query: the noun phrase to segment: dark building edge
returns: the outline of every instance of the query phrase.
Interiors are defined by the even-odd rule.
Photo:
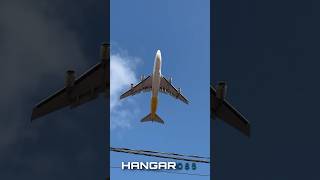
[[[108,180],[109,178],[110,180],[110,150],[109,152],[110,144],[110,93],[105,94],[106,104],[106,112],[105,125],[106,129],[105,134],[106,141],[105,145],[107,150],[105,153],[106,153],[105,168],[105,174]],[[105,22],[102,23],[104,24],[103,26],[104,38],[103,36],[102,42],[106,42],[110,44],[110,0],[104,0],[103,5],[105,8],[105,10],[103,14]],[[108,74],[109,74],[109,83],[110,81],[110,72],[110,68],[107,69],[109,72],[105,72]],[[107,62],[109,63],[108,66],[110,67],[110,61]],[[109,92],[110,92],[110,85],[109,87]],[[110,52],[109,55],[110,57]]]
[[[216,10],[216,0],[211,0],[210,3],[210,83],[208,86],[208,92],[210,95],[210,85],[211,84],[215,84],[213,83],[216,82],[216,75],[214,70],[216,59],[216,19],[215,21],[216,14],[215,16]],[[214,167],[216,166],[215,162],[216,153],[214,153],[216,148],[214,147],[216,146],[215,141],[215,137],[214,124],[212,120],[210,119],[210,167],[210,179],[213,180],[214,178]]]

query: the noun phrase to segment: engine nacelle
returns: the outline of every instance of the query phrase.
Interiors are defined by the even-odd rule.
[[[169,83],[172,84],[172,77],[169,78]]]
[[[227,92],[227,86],[225,82],[219,82],[218,86],[217,87],[217,98],[220,100],[224,100],[226,96]]]
[[[65,85],[68,89],[69,88],[73,86],[75,81],[75,77],[76,79],[75,75],[75,71],[71,70],[69,70],[66,72]]]
[[[144,74],[143,76],[142,74],[140,79],[142,82],[145,78]]]
[[[182,89],[180,88],[178,88],[178,92],[181,93]]]
[[[133,88],[134,84],[131,83],[131,88]]]
[[[110,53],[110,44],[109,44],[105,42],[101,44],[101,51],[100,49],[101,53],[101,59],[107,63],[106,61],[109,59]]]

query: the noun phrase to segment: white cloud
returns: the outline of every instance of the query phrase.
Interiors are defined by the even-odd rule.
[[[110,69],[111,76],[110,81],[110,96],[111,130],[118,128],[130,128],[130,122],[134,116],[139,110],[132,99],[119,100],[120,95],[124,92],[129,88],[131,83],[135,84],[138,80],[135,73],[134,74],[135,69],[135,65],[139,62],[139,59],[125,55],[125,53],[118,53],[114,54],[111,54]]]
[[[29,180],[32,173],[32,179],[42,179],[38,177],[48,177],[48,174],[56,172],[59,167],[68,161],[58,156],[59,152],[51,154],[47,152],[37,153],[31,153],[36,149],[44,147],[44,144],[38,143],[39,130],[35,127],[38,123],[31,125],[30,121],[31,111],[34,104],[42,97],[40,89],[50,90],[49,86],[56,87],[63,84],[64,71],[72,67],[76,69],[86,67],[87,63],[86,59],[91,59],[86,56],[82,46],[83,40],[78,32],[71,28],[65,17],[59,12],[63,12],[64,4],[62,0],[53,2],[48,0],[40,1],[32,0],[28,1],[14,0],[1,0],[0,5],[0,58],[1,62],[0,71],[0,81],[6,84],[0,94],[0,160],[0,167],[8,167],[9,171],[0,174],[0,179],[17,179],[21,176]],[[85,147],[78,148],[78,152],[86,151]],[[50,130],[53,127],[42,126],[42,129]],[[77,16],[77,19],[82,19],[81,16]],[[12,167],[17,170],[9,170]],[[58,81],[51,81],[56,78]],[[42,171],[44,174],[37,174]],[[26,171],[21,171],[21,169],[26,169]],[[69,8],[66,12],[70,12]]]
[[[0,81],[6,83],[5,87],[1,92],[0,112],[1,116],[0,123],[0,152],[11,152],[11,149],[27,134],[35,134],[36,132],[30,130],[30,132],[24,129],[24,124],[30,122],[30,102],[35,95],[36,90],[41,87],[42,82],[49,78],[60,77],[64,76],[63,71],[72,66],[80,67],[86,64],[86,58],[82,50],[81,44],[81,40],[76,32],[71,29],[58,16],[48,16],[48,8],[57,8],[48,1],[43,1],[43,3],[51,6],[43,6],[35,1],[26,2],[15,0],[7,1],[0,1],[0,25],[1,29],[0,38],[0,57],[1,61],[0,72]],[[1,154],[0,158],[7,155]]]

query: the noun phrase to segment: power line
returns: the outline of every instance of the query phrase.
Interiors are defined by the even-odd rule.
[[[137,151],[148,153],[153,153],[157,154],[170,155],[176,156],[187,157],[195,158],[206,159],[210,159],[210,157],[205,157],[194,155],[189,155],[174,153],[170,153],[157,151],[145,150],[134,150],[134,151]],[[125,148],[116,148],[119,149],[127,151],[133,151],[133,150],[131,149]]]
[[[197,176],[211,176],[208,174],[192,173],[177,172],[171,171],[158,170],[154,171],[148,170],[137,170],[140,171],[155,172],[159,172],[163,173],[174,174],[184,175]],[[121,167],[112,166],[109,168],[116,169],[121,169]]]
[[[206,157],[188,155],[184,155],[175,153],[168,153],[153,151],[140,150],[136,150],[125,148],[116,148],[110,147],[110,151],[124,153],[139,155],[155,157],[162,158],[178,160],[193,162],[202,163],[210,163],[210,161],[208,160],[203,160],[206,159],[210,159]]]

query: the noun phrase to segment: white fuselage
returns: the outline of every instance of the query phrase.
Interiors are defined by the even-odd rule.
[[[152,97],[157,97],[158,95],[159,90],[160,86],[161,74],[161,67],[162,63],[161,54],[160,50],[158,50],[155,57],[153,70],[152,79]]]
[[[160,86],[161,76],[162,76],[161,73],[161,54],[160,50],[158,50],[155,57],[153,72],[152,77],[152,84],[151,101],[151,118],[155,118],[156,116],[155,112],[156,113],[158,102],[158,94]]]

